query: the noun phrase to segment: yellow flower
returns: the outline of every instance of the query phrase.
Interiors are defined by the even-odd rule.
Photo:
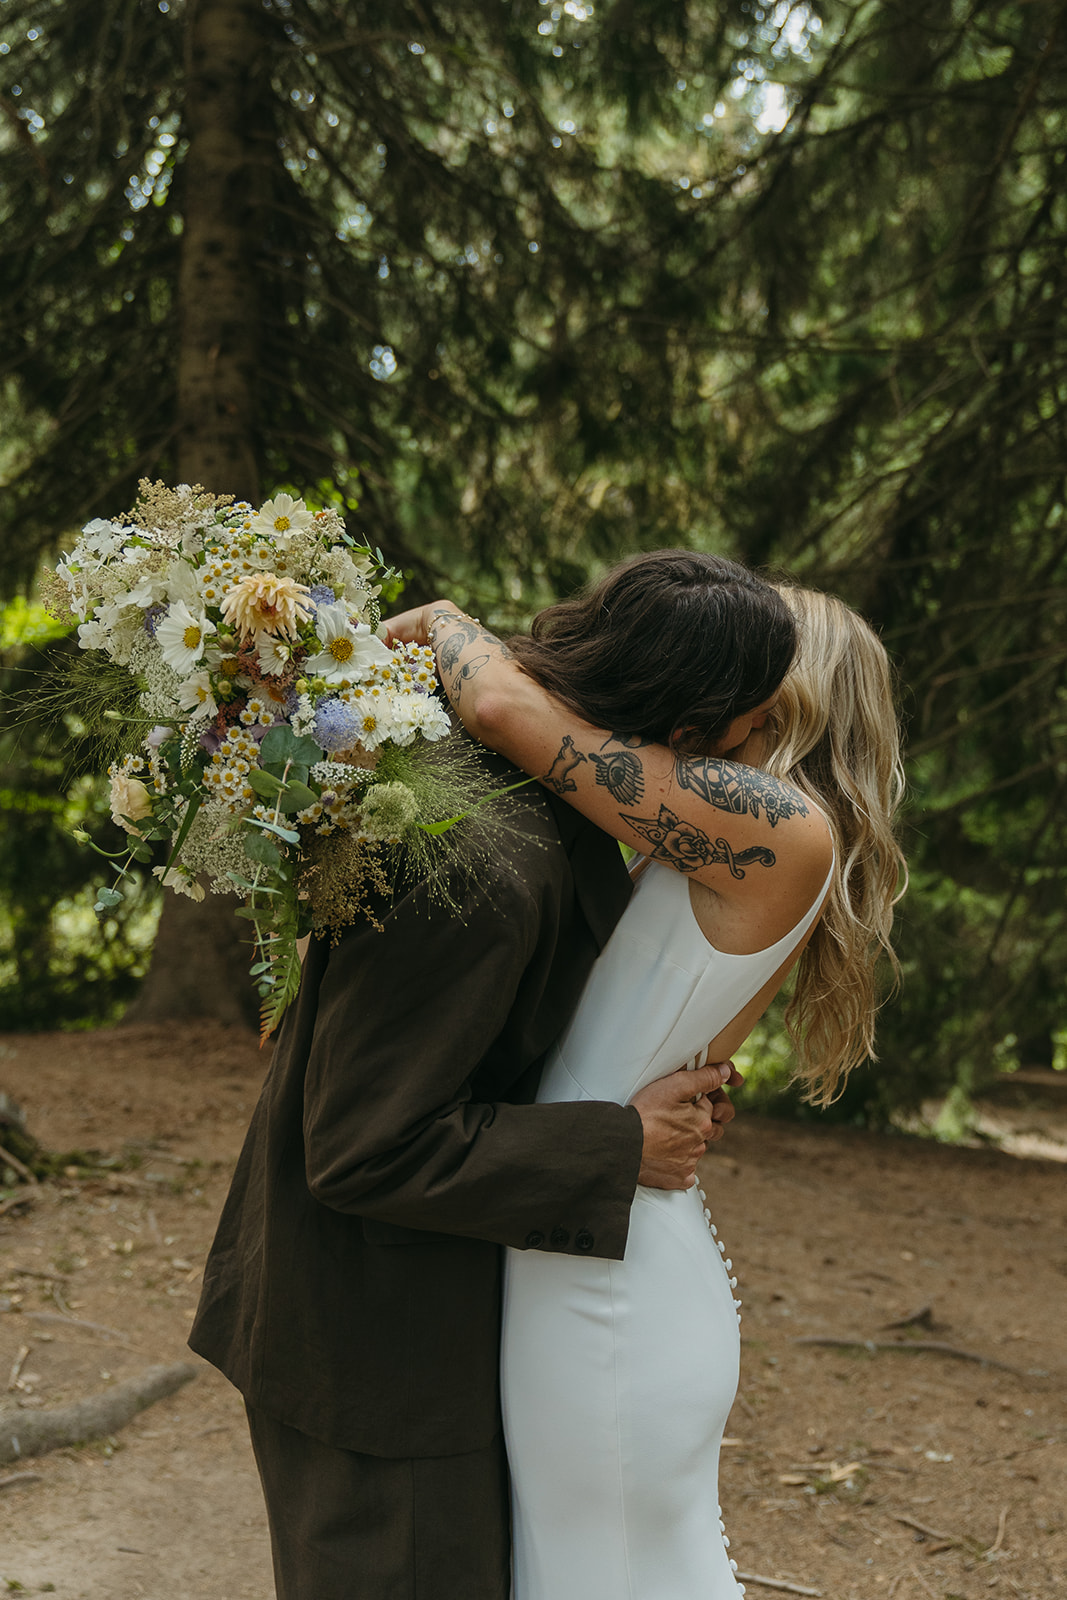
[[[261,632],[284,636],[292,640],[298,639],[300,623],[314,614],[314,605],[308,598],[308,588],[292,579],[268,572],[243,576],[228,591],[223,600],[221,609],[224,617],[238,632],[244,641]]]

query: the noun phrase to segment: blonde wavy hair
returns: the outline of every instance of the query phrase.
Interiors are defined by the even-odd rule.
[[[765,730],[769,746],[759,765],[804,791],[826,814],[834,837],[835,869],[824,912],[801,958],[784,1020],[798,1059],[795,1078],[805,1083],[805,1099],[825,1107],[841,1093],[849,1072],[865,1058],[874,1059],[874,1022],[880,999],[876,970],[883,956],[889,961],[895,987],[900,968],[890,942],[894,906],[907,886],[907,865],[894,831],[894,818],[903,793],[900,735],[889,662],[883,645],[863,618],[832,595],[783,584],[775,584],[798,623],[799,650]]]

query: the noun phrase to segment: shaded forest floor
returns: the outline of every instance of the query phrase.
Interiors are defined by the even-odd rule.
[[[1064,1329],[1067,1324],[1067,1168],[1062,1163],[752,1118],[740,1119],[704,1170],[709,1202],[740,1279],[744,1339],[742,1387],[725,1445],[721,1502],[740,1570],[834,1600],[1053,1600],[1067,1592],[1067,1473]],[[31,1130],[51,1149],[94,1149],[126,1159],[109,1177],[68,1176],[0,1218],[0,1387],[0,1403],[33,1410],[97,1392],[151,1364],[183,1359],[203,1258],[266,1062],[247,1034],[194,1027],[0,1038],[0,1087],[24,1107]],[[270,1600],[273,1591],[264,1519],[239,1397],[206,1365],[197,1381],[143,1414],[114,1439],[0,1468],[0,1518],[0,1592],[53,1593],[68,1600]],[[813,1337],[914,1345],[900,1351],[798,1344]],[[916,1348],[934,1342],[1000,1363],[996,1366]],[[1067,1114],[1045,1118],[1043,1138],[1067,1139]],[[784,1591],[749,1583],[750,1600]],[[922,1312],[908,1328],[887,1326]]]

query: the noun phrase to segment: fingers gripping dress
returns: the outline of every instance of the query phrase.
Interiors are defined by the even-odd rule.
[[[670,1192],[637,1187],[624,1261],[508,1249],[501,1372],[506,1439],[513,1483],[513,1600],[734,1600],[743,1592],[727,1550],[717,1495],[719,1446],[738,1383],[739,1318],[734,1279],[699,1189]],[[686,877],[653,861],[638,880],[632,900],[594,968],[575,1017],[546,1063],[539,1101],[628,1100],[646,1084],[686,1063],[700,1065],[707,1045],[783,965],[816,916],[823,892],[799,925],[770,948],[752,955],[724,955],[709,944],[692,914]]]

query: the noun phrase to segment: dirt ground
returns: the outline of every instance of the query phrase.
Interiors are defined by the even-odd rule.
[[[1067,1163],[741,1117],[703,1173],[710,1204],[741,1283],[743,1382],[726,1441],[721,1499],[733,1549],[751,1598],[789,1591],[840,1600],[1058,1600],[1067,1594],[1067,1461],[1064,1392],[1067,1295]],[[53,1150],[94,1149],[134,1161],[106,1178],[71,1174],[0,1217],[0,1405],[26,1411],[96,1393],[152,1364],[183,1359],[205,1251],[266,1062],[248,1035],[195,1026],[0,1038],[0,1087],[24,1107],[31,1130]],[[67,1600],[268,1600],[273,1594],[264,1518],[239,1398],[215,1372],[200,1363],[200,1377],[110,1439],[0,1468],[0,1592],[52,1593]],[[1020,1088],[994,1111],[1024,1139],[1033,1122],[1043,1155],[1067,1154],[1067,1115],[1032,1114]],[[802,1342],[816,1339],[856,1341],[850,1348]],[[923,1347],[935,1343],[986,1362]]]

